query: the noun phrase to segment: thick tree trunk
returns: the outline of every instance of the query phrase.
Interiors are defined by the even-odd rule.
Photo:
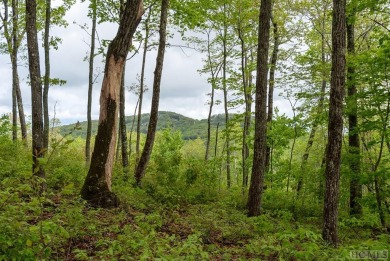
[[[152,150],[154,144],[154,140],[157,126],[160,91],[161,78],[162,74],[166,42],[166,32],[168,13],[169,0],[162,0],[161,12],[160,27],[159,33],[160,37],[157,57],[156,62],[156,66],[154,74],[153,90],[152,103],[149,122],[147,135],[144,148],[137,166],[135,175],[136,183],[139,187],[141,185],[141,181],[145,174],[146,168],[149,161]]]
[[[49,130],[50,126],[49,121],[50,121],[49,117],[48,100],[48,96],[50,84],[50,45],[49,41],[50,37],[50,30],[51,8],[51,0],[46,0],[45,14],[45,18],[44,41],[44,46],[45,68],[44,85],[43,92],[43,100],[44,122],[44,148],[48,150],[49,140]]]
[[[127,2],[121,18],[118,31],[116,36],[110,44],[107,52],[105,69],[100,98],[100,107],[99,124],[94,149],[92,155],[90,168],[81,191],[81,196],[91,204],[100,207],[113,207],[118,206],[119,202],[115,194],[111,192],[111,186],[112,170],[114,159],[116,139],[117,121],[118,116],[120,87],[124,65],[132,40],[133,35],[139,23],[144,10],[141,0],[131,0]]]
[[[279,40],[278,25],[274,19],[272,18],[273,29],[274,37],[274,43],[273,50],[271,58],[270,67],[269,77],[270,77],[269,81],[268,100],[267,124],[269,129],[271,130],[272,128],[273,110],[273,99],[275,83],[275,77],[276,65],[278,57],[279,45]],[[271,157],[271,147],[268,143],[267,147],[266,156],[266,170],[270,169],[269,168]]]
[[[137,166],[140,156],[140,141],[141,127],[142,113],[142,109],[143,95],[145,91],[145,86],[144,82],[145,74],[146,58],[149,41],[150,30],[149,27],[149,23],[152,11],[150,9],[146,20],[145,21],[145,35],[143,53],[142,63],[141,70],[140,83],[138,110],[137,125],[136,148],[136,164]]]
[[[351,171],[350,186],[350,215],[362,215],[362,208],[360,201],[362,198],[362,186],[359,181],[361,167],[360,166],[360,144],[358,131],[357,102],[357,90],[355,82],[355,69],[351,62],[348,62],[347,73],[348,85],[347,83],[348,95],[347,103],[349,130],[348,129],[350,161],[349,166]],[[347,46],[348,54],[352,57],[355,53],[354,23],[355,15],[352,10],[347,20]]]
[[[33,165],[33,173],[40,177],[45,178],[45,174],[43,166],[39,164],[39,158],[44,158],[44,140],[43,131],[42,102],[42,90],[40,69],[38,44],[36,22],[36,9],[37,5],[36,0],[26,1],[26,30],[27,34],[28,56],[31,87],[32,119],[32,143]]]
[[[255,129],[254,154],[251,181],[247,206],[248,210],[248,216],[258,216],[261,212],[261,204],[263,189],[265,169],[265,162],[267,142],[266,140],[267,126],[266,127],[267,119],[266,109],[267,91],[268,56],[269,46],[269,40],[270,22],[272,9],[271,4],[272,0],[262,0],[261,3],[259,19],[258,44],[257,61],[256,95],[255,116]]]
[[[346,63],[345,59],[346,41],[346,0],[333,0],[332,38],[332,62],[331,81],[329,113],[328,136],[328,142],[326,154],[326,167],[325,171],[326,183],[324,205],[324,220],[322,233],[324,240],[336,247],[338,243],[337,226],[338,213],[339,191],[339,187],[341,156],[343,121],[343,102],[345,87],[345,71]]]
[[[88,93],[87,116],[87,130],[86,139],[85,154],[86,164],[89,165],[90,161],[91,154],[90,149],[92,130],[91,107],[92,109],[92,94],[94,81],[93,77],[94,69],[95,44],[96,33],[97,15],[96,9],[97,7],[97,0],[92,0],[91,4],[92,10],[92,19],[91,40],[90,45],[89,64],[89,68],[88,89]]]

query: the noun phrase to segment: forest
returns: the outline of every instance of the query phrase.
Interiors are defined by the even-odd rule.
[[[84,77],[89,79],[85,94],[86,121],[63,126],[49,108],[50,91],[54,87],[66,88],[67,80],[51,76],[54,64],[49,55],[61,48],[62,38],[52,34],[54,27],[68,28],[67,13],[79,3],[75,0],[3,0],[0,6],[0,50],[12,73],[12,92],[6,96],[12,106],[0,116],[0,260],[355,260],[389,260],[390,242],[390,2],[386,0],[145,0],[83,0],[88,23],[80,26],[88,35],[88,53],[83,60],[89,65]],[[194,50],[202,56],[202,68],[198,68],[198,74],[206,77],[208,86],[207,119],[198,120],[159,109],[167,48],[171,48],[174,35],[184,43],[178,48]],[[136,83],[129,88],[125,85],[126,66],[133,57],[139,57],[140,64],[126,69],[139,71]],[[152,95],[150,107],[145,105],[146,80],[145,63],[153,63],[154,71],[149,91]],[[99,39],[99,26],[108,23],[116,33],[113,39]],[[99,118],[92,119],[92,95],[99,88]],[[28,85],[30,101],[23,100],[22,85]],[[126,90],[137,96],[137,103],[126,101]],[[103,60],[104,68],[98,71],[97,59]],[[276,104],[278,100],[283,102],[285,114]],[[28,70],[28,77],[21,77],[21,70]],[[153,61],[145,58],[151,53],[155,55]],[[134,113],[125,115],[127,105]],[[224,114],[216,112],[220,105]],[[103,80],[97,82],[99,72]],[[73,64],[62,64],[63,69]]]

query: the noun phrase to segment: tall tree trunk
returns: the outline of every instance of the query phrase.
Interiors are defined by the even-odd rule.
[[[269,81],[268,100],[267,124],[269,129],[271,130],[272,128],[273,110],[273,100],[275,81],[275,77],[276,65],[278,57],[279,45],[280,45],[279,38],[278,25],[274,18],[272,17],[273,30],[274,36],[274,43],[273,50],[270,63]],[[266,156],[266,170],[270,169],[269,168],[271,156],[271,147],[268,143],[267,147]]]
[[[207,122],[207,136],[206,145],[205,160],[207,161],[209,157],[209,152],[211,136],[211,117],[214,104],[215,89],[217,75],[219,74],[221,68],[218,64],[219,69],[215,68],[214,69],[211,53],[211,47],[210,32],[207,32],[207,51],[209,67],[211,75],[211,91],[209,109],[208,117]]]
[[[17,110],[17,103],[16,88],[14,84],[12,86],[12,140],[15,141],[17,140],[18,122],[17,115],[18,117]],[[13,72],[13,78],[15,77],[14,74],[14,69]]]
[[[122,75],[122,76],[120,92],[120,127],[121,145],[122,165],[125,173],[129,172],[128,171],[128,153],[127,134],[125,117],[125,64]]]
[[[362,186],[359,181],[360,171],[361,171],[360,162],[360,144],[358,131],[357,102],[357,90],[355,82],[355,68],[350,60],[347,65],[347,76],[348,82],[347,86],[348,92],[347,106],[349,129],[348,133],[349,143],[349,151],[350,155],[349,166],[351,171],[350,186],[350,215],[362,215],[362,208],[360,201],[362,198]],[[355,53],[355,47],[354,26],[355,14],[353,9],[347,19],[347,48],[349,56],[352,57]]]
[[[134,128],[136,116],[136,114],[139,104],[139,99],[137,99],[136,105],[134,111],[132,123],[130,131],[129,140],[129,151],[128,156],[130,161],[130,158],[132,154],[132,136]]]
[[[32,125],[32,140],[33,168],[33,173],[41,178],[45,178],[45,174],[43,166],[39,163],[39,159],[44,157],[44,138],[43,131],[42,102],[42,91],[38,44],[36,21],[36,11],[37,5],[36,0],[26,1],[26,28],[27,36],[28,54],[30,78],[31,83]]]
[[[251,88],[251,84],[250,80],[252,71],[248,71],[248,51],[245,44],[245,41],[240,23],[238,30],[238,35],[240,40],[241,48],[241,69],[242,81],[244,96],[245,106],[244,121],[243,130],[242,147],[241,151],[242,155],[242,171],[243,175],[242,186],[245,190],[248,185],[249,171],[249,167],[247,163],[247,160],[249,156],[249,152],[248,137],[250,133],[251,114],[252,98],[251,92],[252,92]]]
[[[107,51],[105,69],[100,98],[100,109],[99,122],[94,149],[92,155],[90,168],[81,191],[81,196],[95,206],[104,207],[112,207],[117,206],[119,202],[116,196],[111,190],[111,181],[115,150],[120,87],[123,70],[127,55],[132,42],[133,35],[141,19],[144,10],[141,0],[129,0],[126,4],[125,8],[121,17],[117,35],[110,44]]]
[[[218,144],[218,140],[219,128],[219,123],[218,121],[216,129],[215,141],[214,154],[215,159],[217,155]]]
[[[345,59],[346,41],[346,0],[333,0],[332,38],[332,63],[331,80],[329,113],[328,136],[328,144],[326,154],[326,167],[325,171],[326,183],[324,205],[324,220],[322,233],[324,240],[336,247],[338,243],[337,226],[338,213],[339,191],[339,187],[341,156],[343,121],[343,102],[345,86],[345,71],[346,63]]]
[[[222,82],[223,86],[224,106],[225,116],[226,144],[226,166],[227,188],[229,189],[231,185],[231,180],[230,159],[230,139],[228,123],[229,123],[228,102],[228,96],[227,98],[228,93],[227,88],[227,55],[227,26],[226,7],[226,3],[224,3],[224,20],[223,41],[223,77]]]
[[[320,123],[321,114],[323,113],[324,107],[325,92],[326,90],[328,74],[327,70],[325,68],[326,62],[326,56],[325,49],[326,45],[325,32],[326,28],[325,27],[327,8],[324,8],[324,14],[321,25],[321,52],[322,74],[322,79],[320,95],[318,102],[318,106],[316,109],[316,115],[311,127],[311,132],[310,130],[309,138],[307,142],[304,154],[303,154],[300,168],[301,172],[298,179],[297,190],[297,195],[296,193],[297,198],[298,198],[303,187],[303,176],[306,171],[305,170],[309,156],[310,151],[312,146],[314,142],[315,135],[317,131],[318,126]]]
[[[152,11],[150,9],[147,17],[145,21],[145,35],[143,53],[142,64],[141,69],[139,97],[137,124],[136,149],[136,166],[137,166],[140,156],[140,138],[141,130],[142,110],[142,106],[144,90],[145,67],[146,63],[146,58],[149,41],[150,31],[149,27],[149,23]]]
[[[44,46],[45,68],[44,85],[43,94],[43,100],[44,122],[44,148],[48,150],[49,140],[49,130],[50,126],[49,121],[48,96],[50,84],[50,42],[49,44],[50,38],[50,30],[51,8],[51,0],[46,0],[45,14],[45,18],[44,41]]]
[[[95,44],[97,17],[97,13],[96,9],[98,0],[91,0],[92,16],[91,42],[90,43],[89,66],[88,89],[88,94],[87,117],[87,130],[86,139],[85,154],[86,164],[89,165],[90,163],[90,158],[91,154],[90,149],[92,130],[92,121],[91,117],[92,103],[92,94],[94,81],[93,77],[94,69]]]
[[[267,119],[266,109],[267,91],[268,56],[269,46],[269,42],[270,22],[272,9],[271,4],[272,0],[261,0],[261,3],[259,19],[258,44],[257,61],[256,95],[255,116],[255,129],[254,152],[251,181],[247,205],[248,211],[248,216],[258,216],[261,212],[261,204],[263,189],[265,169],[265,162],[267,142],[266,139],[267,129],[266,125]]]
[[[161,78],[162,74],[166,42],[166,32],[168,12],[169,0],[162,0],[161,13],[159,35],[160,36],[159,43],[158,52],[156,62],[156,66],[154,76],[152,102],[149,122],[147,135],[144,148],[137,166],[135,175],[136,183],[139,187],[141,185],[141,181],[145,173],[147,165],[149,161],[152,150],[154,143],[155,135],[157,126],[160,91]]]

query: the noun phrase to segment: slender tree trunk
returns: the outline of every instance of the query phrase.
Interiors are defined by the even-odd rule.
[[[117,34],[109,46],[106,57],[106,62],[100,98],[100,110],[98,130],[92,155],[90,168],[81,191],[81,196],[91,204],[100,207],[113,207],[118,206],[119,202],[116,196],[111,190],[111,181],[115,150],[120,87],[123,70],[127,55],[132,42],[132,38],[144,12],[143,5],[141,0],[129,0],[126,4],[121,18]]]
[[[128,171],[128,151],[127,136],[126,123],[125,118],[126,120],[125,111],[125,64],[123,69],[122,78],[120,92],[120,127],[121,145],[122,165],[125,173],[129,172]]]
[[[136,164],[137,166],[140,156],[140,138],[141,130],[142,110],[142,106],[144,90],[145,67],[146,63],[146,58],[149,41],[150,31],[149,27],[149,23],[152,11],[150,9],[146,20],[145,21],[145,35],[143,53],[142,64],[141,69],[139,97],[137,124],[136,148]]]
[[[304,154],[303,154],[300,168],[301,172],[298,179],[297,190],[297,198],[298,198],[303,187],[303,176],[306,171],[306,167],[309,156],[310,151],[312,146],[314,142],[315,135],[317,131],[318,126],[320,123],[320,119],[324,109],[324,104],[325,94],[327,83],[327,72],[325,68],[326,62],[325,45],[326,47],[325,30],[325,16],[328,8],[324,8],[324,16],[322,20],[321,29],[322,30],[321,37],[321,62],[323,67],[321,88],[320,95],[318,102],[318,106],[316,110],[317,115],[313,121],[308,141],[307,142]]]
[[[37,5],[36,0],[26,1],[26,30],[27,34],[28,56],[31,87],[32,121],[32,140],[33,168],[33,173],[41,178],[45,178],[45,174],[43,166],[39,163],[39,159],[44,157],[44,137],[43,133],[42,100],[42,90],[40,69],[38,44],[36,22],[36,11]]]
[[[259,19],[258,44],[257,61],[256,95],[255,116],[255,129],[254,152],[251,181],[247,206],[248,210],[248,216],[258,216],[261,212],[261,208],[264,179],[265,169],[265,162],[267,142],[266,140],[267,126],[266,128],[267,116],[266,112],[267,86],[268,60],[269,42],[270,22],[272,9],[271,0],[261,0],[261,3]]]
[[[276,65],[278,57],[279,45],[280,45],[279,40],[278,25],[276,21],[275,21],[272,16],[273,31],[274,35],[274,43],[273,50],[270,63],[269,81],[268,100],[267,124],[270,131],[272,129],[273,109],[273,100],[275,81],[275,77]],[[268,170],[270,164],[271,146],[267,144],[266,159],[266,170]]]
[[[45,18],[44,41],[44,46],[45,68],[44,85],[43,92],[43,100],[44,122],[44,148],[48,150],[49,140],[49,127],[50,129],[49,119],[48,96],[50,84],[50,42],[49,44],[50,36],[50,30],[51,8],[51,0],[46,0],[45,14]]]
[[[18,117],[17,110],[17,103],[16,88],[14,84],[13,83],[12,90],[12,139],[14,142],[17,141],[18,122],[17,115]],[[14,69],[13,72],[13,78],[15,77],[14,74]]]
[[[249,154],[248,137],[250,133],[251,113],[252,98],[251,93],[250,79],[251,71],[248,71],[248,57],[247,53],[248,51],[246,47],[242,29],[240,23],[238,30],[238,35],[240,40],[241,48],[241,70],[243,90],[244,94],[245,108],[244,118],[243,133],[241,155],[242,153],[242,171],[243,175],[242,186],[245,190],[248,186],[249,168],[247,161]]]
[[[217,156],[218,142],[219,126],[219,122],[217,123],[216,132],[215,141],[214,154],[214,158],[218,157]]]
[[[130,162],[130,158],[132,154],[132,136],[134,128],[136,116],[137,109],[139,105],[139,99],[137,99],[136,105],[134,111],[132,123],[130,131],[129,140],[129,153],[128,158],[129,156],[129,160]]]
[[[207,32],[207,49],[208,61],[210,69],[211,77],[211,92],[210,99],[209,112],[207,122],[207,134],[206,147],[205,160],[207,161],[209,157],[209,152],[211,136],[211,118],[214,102],[216,79],[221,67],[219,67],[219,70],[213,67],[213,63],[211,55],[211,49],[210,32]]]
[[[350,185],[350,215],[362,215],[362,208],[360,201],[362,198],[362,186],[359,181],[360,171],[361,171],[360,162],[360,144],[358,131],[357,102],[357,90],[355,82],[355,69],[351,62],[348,62],[347,73],[348,84],[347,85],[348,93],[347,106],[349,129],[348,133],[349,141],[349,150],[350,156],[349,163],[351,172]],[[355,14],[353,10],[352,13],[348,16],[347,23],[347,48],[349,56],[352,57],[355,53],[355,47],[354,26]]]
[[[343,102],[345,87],[345,71],[346,63],[345,59],[346,41],[346,0],[333,0],[332,38],[332,63],[331,82],[328,131],[328,143],[326,155],[326,167],[325,171],[326,183],[324,205],[324,220],[322,233],[324,240],[336,247],[338,243],[337,226],[338,213],[339,191],[339,187],[341,156],[343,121]]]
[[[227,188],[229,189],[231,186],[231,181],[230,160],[230,139],[228,123],[229,121],[228,103],[228,99],[227,95],[228,95],[226,80],[227,82],[227,25],[226,18],[227,20],[226,13],[226,3],[224,3],[224,20],[223,41],[223,78],[222,80],[223,86],[224,106],[225,116],[226,144],[226,166]]]
[[[97,0],[91,0],[92,16],[91,42],[90,43],[89,66],[88,89],[88,94],[87,117],[87,130],[86,139],[85,154],[86,164],[89,165],[90,161],[91,153],[90,148],[92,132],[92,121],[91,117],[92,103],[92,94],[94,81],[93,77],[94,69],[95,45],[96,32],[97,18],[97,10],[96,12],[97,4]]]
[[[135,175],[136,183],[139,187],[141,185],[141,181],[145,173],[147,165],[149,161],[152,150],[154,144],[154,140],[157,126],[160,91],[161,78],[162,74],[166,42],[166,32],[168,12],[169,0],[162,0],[161,12],[160,27],[159,33],[160,37],[157,57],[156,62],[156,66],[154,74],[153,92],[151,109],[147,135],[144,148],[137,166]]]

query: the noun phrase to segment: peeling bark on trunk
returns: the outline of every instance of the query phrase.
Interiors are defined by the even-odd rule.
[[[248,209],[248,216],[257,216],[261,214],[261,204],[263,189],[265,170],[265,165],[266,149],[267,145],[266,138],[267,129],[266,125],[267,119],[266,109],[267,91],[268,56],[269,46],[269,40],[270,22],[272,9],[271,0],[262,0],[261,3],[259,19],[258,44],[257,61],[256,95],[255,116],[255,130],[254,153],[251,182],[249,191],[247,207]]]
[[[154,75],[153,89],[152,102],[148,130],[144,148],[137,166],[135,174],[136,183],[137,187],[141,185],[141,181],[145,174],[146,168],[148,164],[151,154],[153,148],[154,142],[158,119],[158,113],[160,93],[160,88],[163,66],[166,43],[166,32],[168,13],[169,0],[162,0],[161,13],[160,23],[159,38],[159,44]]]
[[[336,247],[338,243],[337,225],[338,215],[339,189],[340,170],[341,160],[342,134],[343,126],[343,102],[345,87],[345,75],[346,63],[345,59],[346,41],[346,0],[333,0],[333,7],[332,32],[332,62],[331,83],[329,113],[328,136],[328,142],[326,154],[326,166],[325,173],[326,181],[324,205],[324,220],[322,233],[324,240]]]
[[[102,207],[115,207],[119,205],[119,201],[115,194],[111,191],[111,186],[112,170],[114,159],[116,139],[117,121],[118,116],[120,87],[124,65],[132,40],[133,35],[139,23],[144,10],[141,0],[131,0],[126,3],[125,9],[122,14],[118,31],[116,36],[110,44],[108,48],[105,69],[100,98],[100,110],[98,131],[92,156],[90,168],[81,191],[81,196],[93,206]]]
[[[33,168],[33,173],[41,178],[45,178],[45,173],[43,167],[39,162],[39,159],[44,157],[44,147],[42,107],[42,90],[40,69],[38,44],[36,22],[36,6],[37,8],[36,0],[26,1],[26,30],[27,34],[28,56],[31,87],[32,119],[32,140]]]

